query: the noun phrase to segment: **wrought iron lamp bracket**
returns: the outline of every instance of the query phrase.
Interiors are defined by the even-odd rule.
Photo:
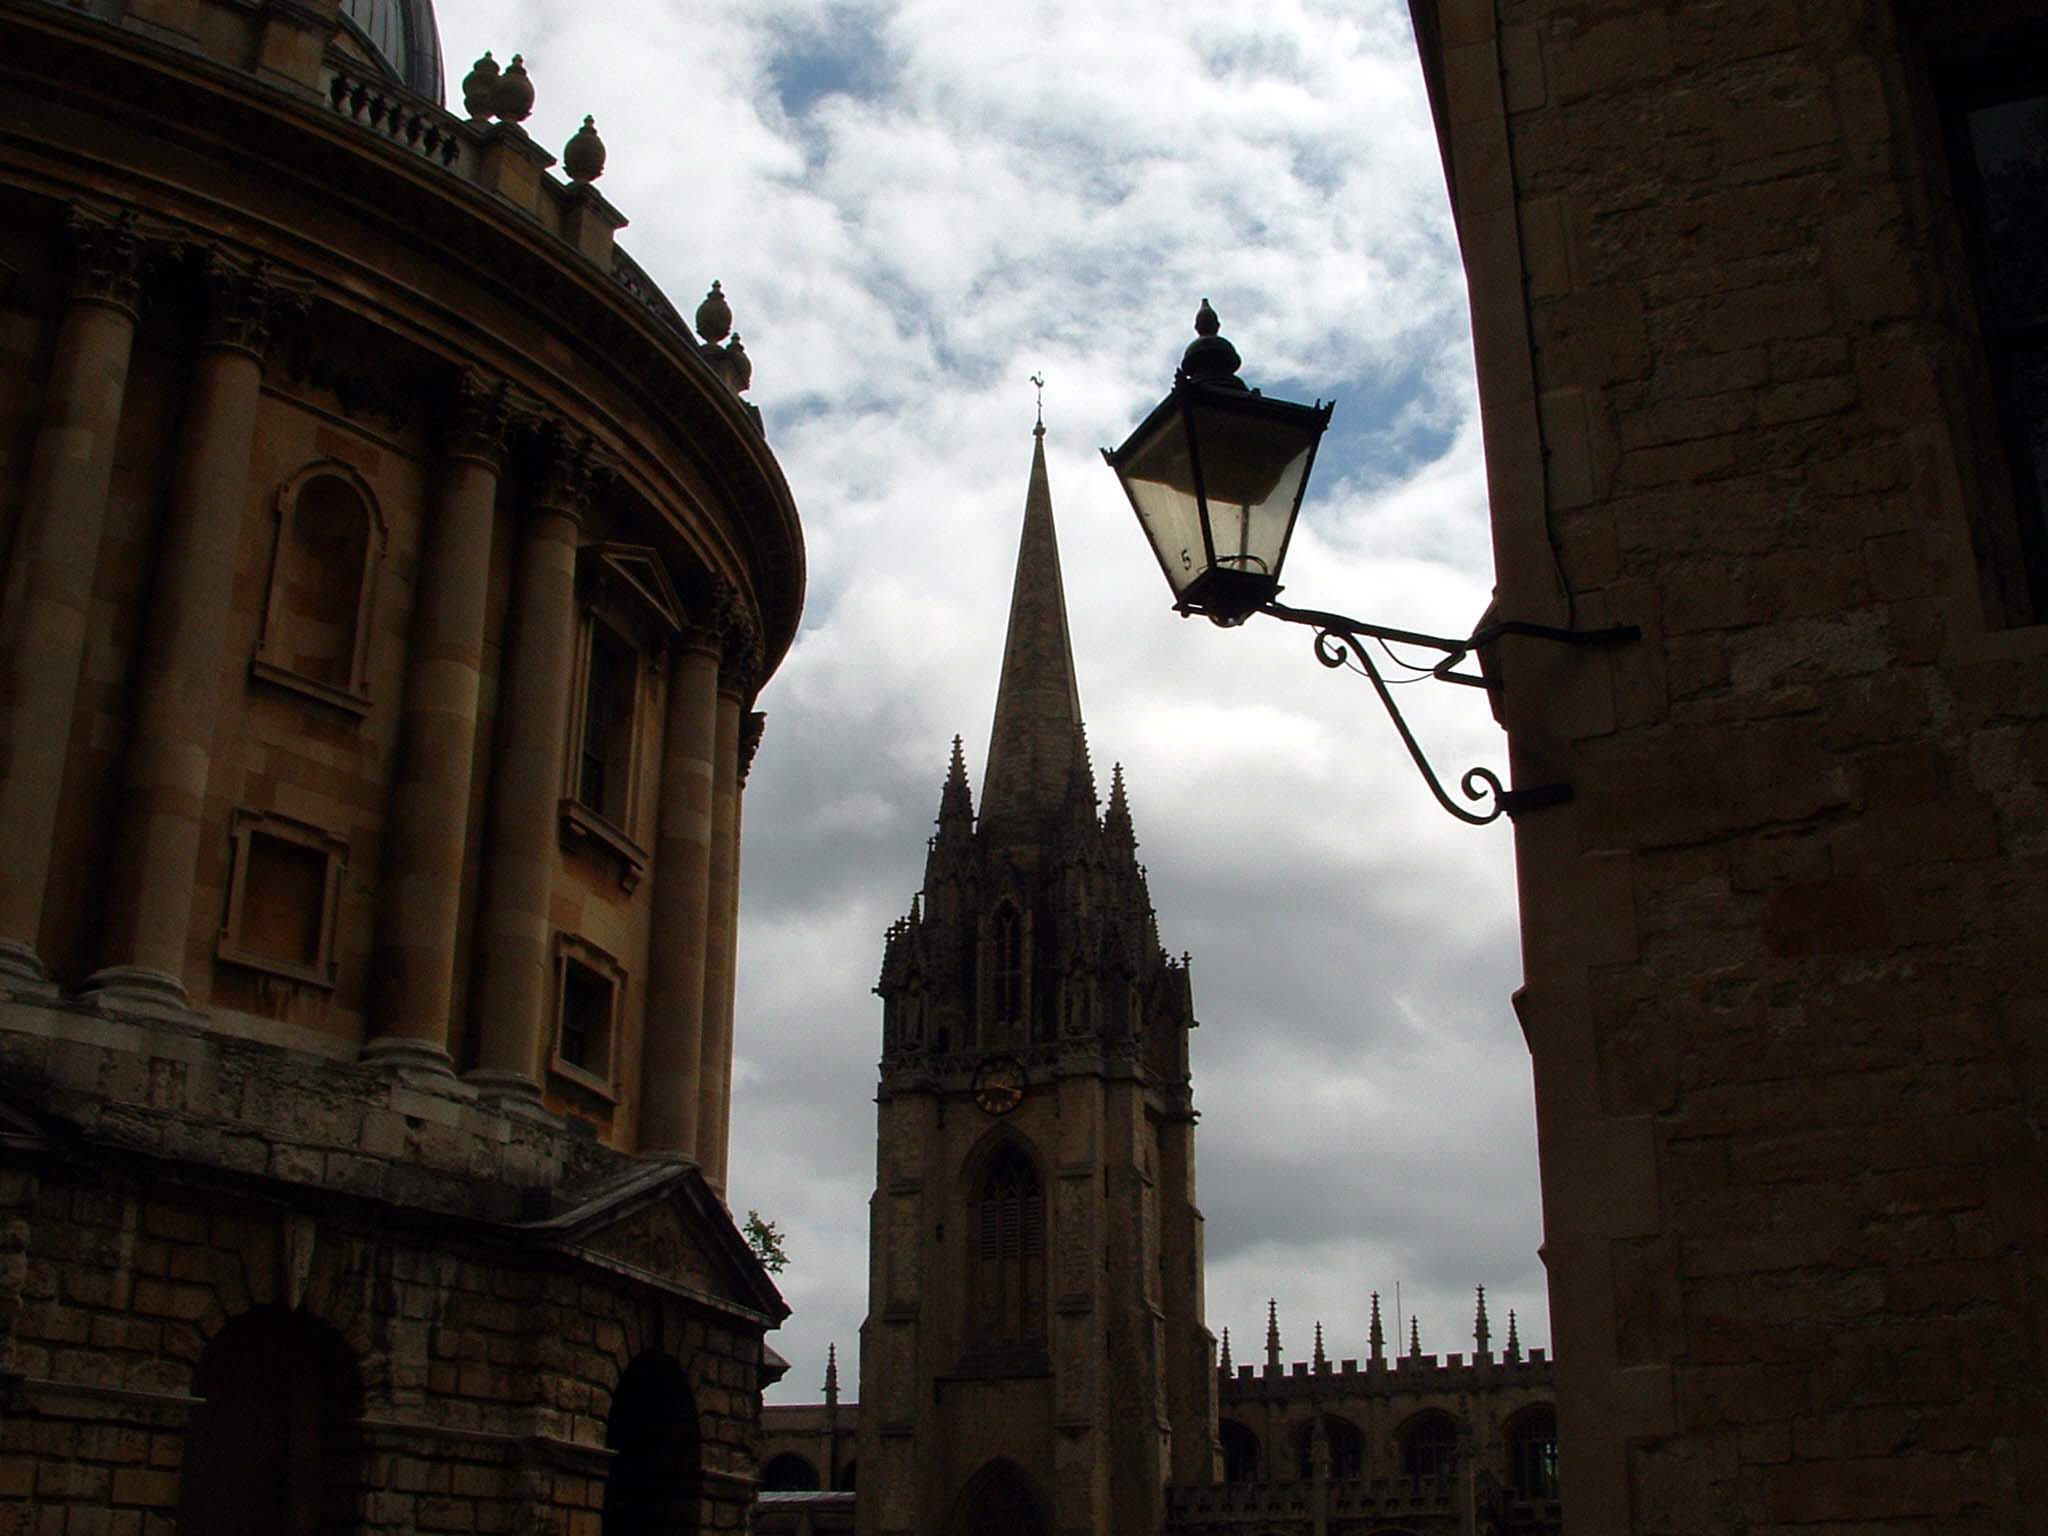
[[[1483,626],[1465,639],[1454,639],[1367,623],[1332,613],[1267,602],[1258,612],[1315,630],[1314,647],[1317,658],[1325,667],[1340,668],[1348,659],[1356,661],[1373,686],[1417,768],[1444,809],[1468,824],[1485,825],[1506,814],[1512,821],[1526,811],[1563,803],[1571,799],[1571,785],[1558,783],[1509,790],[1490,769],[1479,767],[1468,768],[1458,782],[1464,797],[1484,810],[1469,809],[1451,799],[1422,751],[1366,644],[1368,640],[1416,646],[1444,653],[1428,674],[1437,680],[1495,691],[1498,680],[1455,670],[1461,661],[1499,638],[1511,636],[1568,645],[1606,647],[1639,641],[1643,632],[1637,625],[1616,625],[1594,630],[1572,630],[1518,621],[1501,621]]]

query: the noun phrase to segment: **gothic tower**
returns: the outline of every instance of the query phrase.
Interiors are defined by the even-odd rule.
[[[1037,430],[979,821],[956,737],[920,895],[887,936],[878,991],[884,1003],[868,1319],[863,1326],[859,1527],[864,1536],[977,1532],[1150,1536],[1162,1528],[1166,1482],[1212,1482],[1216,1463],[1213,1343],[1203,1323],[1201,1217],[1194,1203],[1193,1113],[1187,1031],[1194,1026],[1188,972],[1160,944],[1119,768],[1101,813],[1085,741],[1061,583],[1041,425]]]

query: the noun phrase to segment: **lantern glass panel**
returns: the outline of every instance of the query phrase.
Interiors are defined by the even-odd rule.
[[[1192,436],[1197,444],[1217,569],[1277,580],[1303,484],[1322,425],[1313,418],[1299,426],[1262,411],[1255,414],[1197,399],[1190,405]]]
[[[1155,412],[1153,419],[1119,454],[1115,466],[1177,600],[1208,569],[1207,549],[1200,524],[1200,510],[1181,412],[1172,410]]]

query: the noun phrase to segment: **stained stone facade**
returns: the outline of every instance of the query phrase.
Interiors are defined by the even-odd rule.
[[[760,1387],[781,1369],[762,1337],[787,1311],[724,1209],[741,791],[761,724],[751,705],[795,633],[804,557],[794,505],[743,390],[750,370],[715,285],[694,336],[618,247],[594,135],[572,146],[567,183],[520,127],[533,87],[517,65],[471,73],[464,118],[445,111],[427,0],[9,0],[0,14],[0,557],[0,1453],[0,1530],[134,1532],[740,1529],[753,1496]]]
[[[1600,1532],[2041,1531],[2035,1469],[2048,1465],[2048,964],[2048,563],[2048,366],[2042,340],[2048,290],[2048,8],[2032,0],[1807,0],[1799,5],[1594,0],[1412,0],[1470,286],[1502,618],[1566,625],[1640,624],[1641,644],[1595,655],[1506,638],[1490,659],[1517,785],[1569,783],[1574,798],[1516,824],[1525,982],[1516,999],[1534,1067],[1564,1483],[1575,1523]]]

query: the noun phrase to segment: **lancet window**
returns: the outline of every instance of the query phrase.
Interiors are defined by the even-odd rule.
[[[1022,1016],[1024,1007],[1023,931],[1021,918],[1014,904],[1005,901],[995,912],[992,939],[992,1014],[1001,1032],[1007,1035],[1014,1030]]]

